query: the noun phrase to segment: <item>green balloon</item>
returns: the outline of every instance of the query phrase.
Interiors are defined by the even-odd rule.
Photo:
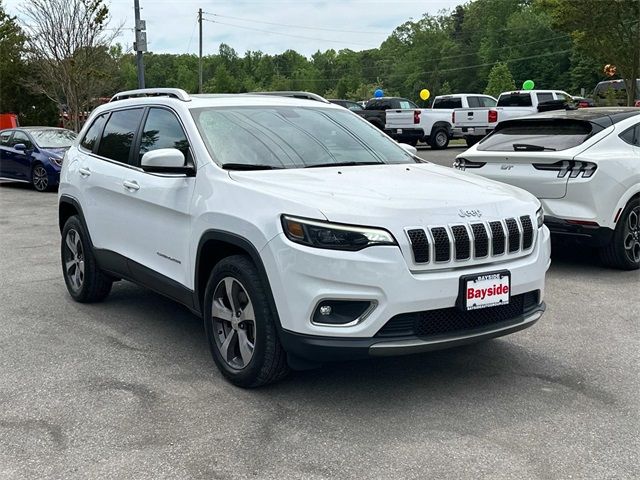
[[[531,80],[525,80],[523,84],[523,89],[526,90],[533,90],[535,86],[534,82]]]

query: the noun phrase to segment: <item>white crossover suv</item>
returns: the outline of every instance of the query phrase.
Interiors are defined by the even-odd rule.
[[[501,122],[492,134],[459,156],[454,163],[455,168],[520,187],[530,192],[540,199],[544,209],[545,221],[554,238],[572,240],[600,248],[602,260],[610,266],[628,270],[640,268],[640,108],[611,108],[593,108],[570,111],[555,111]]]
[[[235,384],[249,388],[277,380],[291,368],[308,368],[330,360],[423,352],[505,335],[531,326],[543,313],[544,278],[550,262],[549,230],[543,226],[539,200],[521,189],[425,163],[363,119],[340,106],[301,99],[251,95],[191,96],[177,89],[152,89],[121,93],[92,113],[77,142],[68,152],[62,169],[59,193],[62,268],[70,296],[82,303],[106,298],[114,281],[126,278],[176,300],[203,318],[213,358],[223,374]]]

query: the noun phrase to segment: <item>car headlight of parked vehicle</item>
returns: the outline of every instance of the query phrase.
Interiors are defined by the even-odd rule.
[[[63,162],[63,158],[57,157],[49,157],[49,160],[53,163],[60,167],[61,167]]]
[[[323,221],[300,218],[282,215],[282,224],[284,232],[288,239],[296,243],[312,247],[339,250],[356,251],[375,245],[398,245],[391,233],[383,229],[337,224]]]
[[[538,228],[540,228],[543,226],[544,222],[544,214],[543,209],[541,206],[537,211],[536,213],[537,223]]]

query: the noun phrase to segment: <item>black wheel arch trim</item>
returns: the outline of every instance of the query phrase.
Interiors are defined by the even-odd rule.
[[[448,136],[451,137],[453,128],[451,124],[445,121],[438,121],[436,122],[435,122],[431,129],[430,136],[433,136],[438,130],[445,129],[447,133]]]
[[[268,295],[269,305],[276,319],[275,324],[281,338],[282,328],[276,304],[267,273],[263,262],[258,250],[252,242],[241,236],[231,232],[215,229],[209,229],[204,232],[200,238],[196,256],[194,282],[194,306],[196,306],[202,311],[204,311],[203,306],[200,299],[204,296],[204,291],[200,291],[200,272],[198,267],[200,264],[202,251],[206,242],[211,240],[225,242],[246,251],[254,263]]]
[[[60,196],[58,207],[58,220],[60,232],[61,234],[64,227],[60,213],[62,204],[72,205],[76,211],[81,223],[87,234],[90,245],[93,249],[93,245],[88,227],[86,223],[85,217],[81,206],[77,199],[67,194],[64,194]]]

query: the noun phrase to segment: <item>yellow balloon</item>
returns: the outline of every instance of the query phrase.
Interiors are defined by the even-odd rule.
[[[425,101],[430,97],[430,91],[427,89],[422,89],[420,92],[420,98]]]

